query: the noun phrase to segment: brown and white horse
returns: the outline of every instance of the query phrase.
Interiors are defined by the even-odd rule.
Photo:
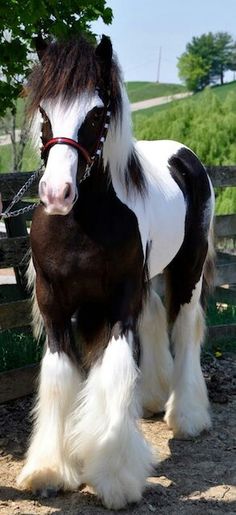
[[[165,420],[175,435],[196,435],[210,427],[207,392],[200,364],[200,348],[204,335],[203,293],[212,259],[211,232],[214,202],[213,191],[204,167],[193,152],[181,144],[173,141],[135,142],[132,137],[129,104],[109,38],[104,36],[96,48],[84,40],[46,44],[39,49],[40,63],[33,69],[28,85],[30,112],[38,135],[42,116],[42,154],[45,161],[45,171],[38,186],[41,204],[35,211],[31,231],[32,262],[31,279],[35,277],[35,313],[39,307],[46,333],[46,351],[43,357],[33,433],[25,465],[19,477],[19,485],[47,495],[51,491],[77,488],[82,483],[90,484],[108,508],[119,509],[129,502],[139,500],[155,459],[137,424],[143,408],[152,413],[165,410]],[[166,306],[171,332],[174,360],[170,354],[165,310],[159,297],[151,290],[149,279],[165,271],[167,294]]]

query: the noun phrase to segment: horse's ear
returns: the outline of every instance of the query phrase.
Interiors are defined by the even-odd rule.
[[[95,55],[99,58],[102,63],[110,68],[112,59],[112,44],[110,39],[108,36],[102,35],[102,38],[95,51]]]
[[[36,50],[38,56],[40,61],[41,61],[48,46],[48,42],[44,39],[43,39],[41,35],[40,35],[35,38],[34,42]]]

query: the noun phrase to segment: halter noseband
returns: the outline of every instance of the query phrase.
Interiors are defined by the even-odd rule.
[[[64,137],[55,137],[50,139],[49,139],[47,143],[43,146],[42,150],[43,154],[47,151],[48,151],[56,144],[66,144],[73,147],[74,148],[81,152],[83,156],[87,162],[87,164],[91,164],[92,160],[92,159],[86,149],[76,141],[70,138]]]

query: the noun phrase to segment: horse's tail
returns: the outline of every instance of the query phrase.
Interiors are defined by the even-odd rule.
[[[41,337],[43,332],[44,326],[43,321],[38,305],[36,295],[36,274],[35,269],[33,263],[32,257],[30,255],[29,263],[26,275],[27,277],[27,285],[28,289],[31,294],[32,306],[32,322],[31,320],[33,331],[34,336],[38,341]]]
[[[215,199],[213,187],[209,179],[211,189],[212,201],[212,208],[210,224],[208,236],[208,250],[203,269],[203,280],[202,299],[202,303],[204,308],[206,305],[206,300],[209,295],[213,292],[215,280],[215,275],[216,271],[215,262],[216,255],[215,248],[214,220],[214,215]]]

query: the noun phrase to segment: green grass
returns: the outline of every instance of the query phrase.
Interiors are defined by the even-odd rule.
[[[216,303],[216,302],[213,297],[209,301],[208,305],[206,321],[209,326],[216,325],[220,325],[229,324],[235,322],[236,318],[236,297],[235,300],[235,304],[227,304],[227,308],[226,305],[222,308],[222,303]]]
[[[182,93],[186,91],[186,89],[183,85],[179,84],[170,84],[150,82],[143,82],[127,82],[126,85],[128,96],[131,103],[136,102],[152,98],[166,96],[178,93]]]
[[[29,142],[27,143],[24,154],[23,159],[22,171],[31,171],[36,169],[39,165],[40,159],[36,152]],[[12,149],[11,145],[0,145],[0,173],[7,173],[12,171]]]
[[[0,372],[4,372],[4,371],[22,367],[31,364],[38,362],[41,358],[43,349],[43,341],[37,343],[30,332],[29,328],[19,328],[19,329],[0,331]],[[11,285],[0,285],[0,310],[1,308],[1,304],[11,301],[17,301],[26,297],[15,283]]]
[[[39,362],[42,356],[43,348],[43,342],[38,343],[34,340],[30,332],[23,332],[22,328],[18,330],[12,330],[4,331],[0,333],[0,372],[13,369],[23,367],[35,363]]]
[[[229,92],[230,93],[231,91],[235,92],[236,90],[236,81],[233,81],[229,83],[222,86],[216,86],[212,87],[212,90],[219,98],[224,99],[225,99]]]

